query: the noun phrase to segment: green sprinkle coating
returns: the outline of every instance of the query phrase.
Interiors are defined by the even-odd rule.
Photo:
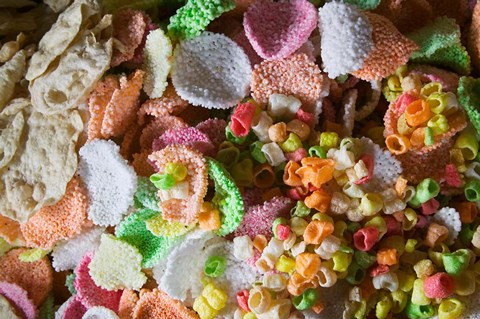
[[[480,132],[480,79],[475,79],[471,77],[461,77],[459,81],[459,87],[458,85],[457,95],[460,103],[464,108],[471,122],[479,134]]]
[[[460,74],[468,74],[471,70],[470,58],[466,49],[462,46],[460,36],[460,28],[453,19],[445,17],[441,17],[436,19],[433,23],[414,32],[407,36],[419,45],[420,49],[411,54],[410,61],[420,63],[433,64],[449,68]]]
[[[137,189],[134,195],[134,206],[137,208],[145,208],[156,211],[160,211],[159,202],[159,198],[158,200],[157,193],[158,189],[150,182],[149,178],[145,177],[138,177]]]
[[[244,210],[243,200],[239,190],[229,173],[225,170],[221,164],[212,158],[207,158],[208,164],[208,173],[210,178],[214,181],[215,187],[215,194],[212,201],[220,210],[222,223],[221,228],[217,231],[217,235],[224,236],[233,232],[240,224],[243,218]]]
[[[66,276],[66,278],[65,285],[71,294],[74,295],[77,293],[76,290],[74,286],[74,281],[76,277],[75,273],[72,273]]]
[[[130,215],[116,227],[116,236],[120,239],[137,248],[143,257],[142,262],[142,267],[149,268],[153,266],[168,255],[172,247],[178,243],[179,237],[159,237],[155,236],[147,229],[145,221],[159,214],[159,212],[147,209],[140,209]]]
[[[53,294],[50,294],[40,307],[39,309],[38,316],[39,319],[54,319],[55,317],[54,301],[54,297]],[[72,280],[72,284],[73,286],[73,282]]]
[[[170,18],[170,23],[168,26],[169,36],[179,39],[190,38],[197,36],[206,29],[210,22],[217,18],[225,12],[229,11],[235,8],[235,2],[231,0],[189,0],[184,6],[177,10],[176,14]]]

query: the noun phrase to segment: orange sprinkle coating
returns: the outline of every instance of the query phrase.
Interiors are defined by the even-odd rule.
[[[204,196],[206,195],[208,183],[207,165],[203,154],[196,150],[184,145],[171,145],[159,151],[154,152],[147,158],[155,163],[159,173],[163,173],[165,168],[168,163],[180,163],[187,167],[188,174],[184,181],[188,183],[188,199],[178,199],[172,198],[161,202],[161,209],[163,218],[169,221],[178,221],[184,224],[190,224],[196,221],[202,205]]]
[[[132,159],[132,154],[133,154],[139,151],[140,146],[138,145],[138,141],[140,137],[141,129],[138,123],[134,122],[127,130],[124,135],[122,142],[120,146],[120,153],[122,157],[128,160]]]
[[[142,151],[141,153],[137,153],[133,154],[133,159],[131,163],[132,166],[137,174],[138,175],[147,177],[155,173],[155,171],[152,166],[148,161],[148,156],[150,155],[150,151]]]
[[[160,319],[199,319],[198,315],[193,311],[184,306],[181,302],[172,298],[165,293],[157,289],[155,289],[149,292],[144,292],[141,296],[134,309],[132,319],[153,319],[151,318]]]
[[[88,213],[88,193],[80,178],[74,177],[67,185],[65,194],[61,200],[54,205],[45,207],[40,210],[25,223],[21,225],[21,229],[26,241],[27,246],[45,249],[53,248],[56,242],[62,239],[68,239],[81,232],[81,228],[85,224]]]
[[[147,125],[143,130],[140,137],[140,145],[143,150],[150,150],[152,147],[153,140],[163,134],[166,130],[171,129],[184,128],[188,125],[180,118],[175,116],[163,115],[165,116],[155,118],[152,122]]]
[[[189,104],[178,95],[173,85],[169,84],[166,89],[161,98],[151,99],[148,100],[143,103],[138,112],[140,118],[146,115],[151,115],[156,117],[160,117],[166,114],[177,115],[183,111]]]
[[[320,98],[324,84],[324,80],[318,65],[310,61],[307,55],[303,54],[294,54],[284,59],[269,61],[264,61],[256,65],[252,73],[251,87],[253,99],[262,104],[266,104],[270,95],[277,93],[295,96],[304,103],[311,106]]]
[[[115,90],[119,89],[120,85],[117,77],[113,75],[109,75],[102,81],[97,82],[94,90],[91,94],[88,101],[90,117],[88,124],[87,132],[88,140],[92,140],[98,138],[102,138],[101,131],[106,108]]]
[[[471,25],[468,36],[468,45],[469,53],[471,57],[473,63],[476,67],[480,73],[480,2],[477,2],[473,12]]]
[[[20,229],[20,225],[18,222],[0,214],[0,237],[10,244],[14,244],[15,240],[19,240],[23,243],[24,239]]]
[[[390,20],[382,16],[373,13],[365,12],[373,28],[372,35],[375,47],[365,60],[362,68],[352,73],[356,77],[369,81],[374,80],[379,80],[393,73],[398,67],[407,63],[410,56],[418,47],[415,43],[404,36],[398,31]]]
[[[118,313],[120,319],[131,319],[133,316],[133,311],[139,299],[135,291],[129,289],[125,289],[122,294],[119,304],[119,308]]]
[[[17,284],[28,292],[28,296],[36,306],[40,306],[47,297],[52,289],[53,285],[53,270],[50,261],[47,256],[35,262],[29,263],[24,263],[19,260],[19,255],[27,250],[24,248],[12,249],[0,258],[0,281],[3,281]]]

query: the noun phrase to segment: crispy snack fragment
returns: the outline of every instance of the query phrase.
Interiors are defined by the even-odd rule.
[[[155,288],[153,291],[147,292],[144,291],[137,303],[133,311],[133,318],[136,319],[160,318],[181,319],[199,319],[198,315],[193,311],[186,307],[180,302],[172,298],[167,294]]]

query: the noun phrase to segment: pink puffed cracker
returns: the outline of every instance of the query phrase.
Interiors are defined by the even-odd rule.
[[[310,61],[307,55],[303,54],[295,54],[281,60],[269,61],[264,61],[255,67],[252,73],[251,85],[252,95],[255,100],[262,104],[266,104],[270,96],[275,93],[295,96],[308,106],[313,106],[317,100],[321,97],[325,84],[318,65]]]
[[[143,150],[151,150],[153,141],[167,130],[170,129],[184,128],[188,126],[181,118],[174,116],[168,115],[164,115],[164,116],[156,118],[145,127],[142,132],[140,138],[140,145]]]
[[[0,282],[0,294],[7,298],[15,307],[21,311],[26,319],[35,319],[37,316],[37,310],[31,299],[29,299],[28,294],[23,288],[18,285],[14,283]]]
[[[63,317],[60,319],[82,319],[83,315],[86,313],[87,309],[81,302],[77,296],[74,297],[70,299],[72,300],[67,301],[67,305],[65,307],[63,313]]]
[[[318,19],[318,14],[317,10],[313,4],[306,0],[296,0],[275,2],[270,0],[259,0],[249,7],[244,16],[244,26],[246,35],[253,47],[260,57],[269,60],[274,60],[287,57],[301,47],[308,39],[308,38],[317,25]]]
[[[269,240],[273,235],[272,228],[272,224],[275,219],[288,213],[293,206],[293,201],[286,197],[274,197],[269,201],[259,205],[251,207],[245,214],[243,219],[240,225],[234,233],[236,237],[240,236],[247,235],[252,239],[257,235],[261,234],[266,236]]]
[[[153,151],[158,151],[168,146],[168,145],[177,144],[189,146],[197,150],[206,155],[212,156],[215,147],[206,134],[195,128],[191,127],[186,127],[188,128],[172,129],[168,130],[156,139],[153,141],[152,148]]]
[[[97,286],[89,274],[89,265],[94,254],[86,254],[82,259],[75,270],[75,275],[74,286],[77,292],[77,298],[87,309],[96,306],[102,306],[117,312],[119,308],[119,304],[122,294],[122,290],[114,291],[109,291]]]
[[[197,124],[196,127],[198,130],[206,134],[213,144],[217,147],[225,140],[225,134],[224,134],[227,124],[225,120],[215,118],[211,118]]]

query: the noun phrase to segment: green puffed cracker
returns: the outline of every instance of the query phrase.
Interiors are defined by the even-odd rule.
[[[458,89],[457,90],[458,100],[465,110],[471,123],[472,123],[479,134],[480,132],[480,79],[475,79],[471,77],[461,77],[459,81]]]
[[[137,188],[134,195],[134,206],[141,209],[145,208],[151,210],[159,212],[160,211],[159,200],[157,196],[158,189],[154,186],[152,182],[146,177],[139,176],[137,183]]]

